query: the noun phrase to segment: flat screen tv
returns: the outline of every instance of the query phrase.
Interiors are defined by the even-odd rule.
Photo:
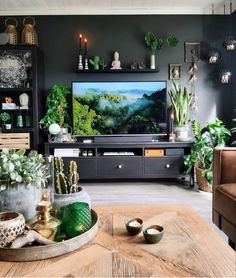
[[[72,82],[72,102],[73,124],[74,135],[106,135],[149,134],[162,134],[166,133],[166,94],[167,86],[165,81],[116,82],[81,82]]]

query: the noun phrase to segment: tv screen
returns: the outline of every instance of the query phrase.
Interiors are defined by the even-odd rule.
[[[99,135],[132,134],[161,134],[166,133],[166,81],[142,81],[140,82],[72,82],[72,95],[73,129],[75,135]]]

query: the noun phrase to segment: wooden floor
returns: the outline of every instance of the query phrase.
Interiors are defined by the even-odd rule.
[[[187,185],[184,185],[182,181],[162,182],[154,180],[156,181],[120,181],[116,182],[112,181],[98,182],[81,182],[81,186],[84,186],[86,190],[89,194],[92,200],[92,205],[104,205],[147,204],[187,204],[192,206],[209,224],[213,226],[216,231],[227,241],[225,234],[218,229],[212,222],[212,194],[194,189],[189,189]]]

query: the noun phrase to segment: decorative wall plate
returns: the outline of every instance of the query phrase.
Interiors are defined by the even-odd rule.
[[[0,81],[4,83],[5,83],[6,87],[17,87],[21,85],[21,82],[27,78],[26,69],[24,62],[18,57],[12,54],[4,53],[0,58]]]

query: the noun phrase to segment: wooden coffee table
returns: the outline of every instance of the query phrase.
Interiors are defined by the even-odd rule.
[[[190,206],[176,205],[161,205],[157,206],[113,206],[95,207],[100,219],[100,226],[98,234],[91,243],[78,250],[66,255],[51,259],[26,263],[0,262],[0,277],[26,276],[31,277],[88,277],[92,276],[101,277],[147,277],[151,276],[162,277],[235,277],[236,273],[236,260],[235,253],[205,221],[201,217],[196,214]],[[126,219],[137,217],[144,219],[144,227],[153,224],[158,224],[164,226],[165,232],[163,239],[158,244],[146,244],[141,233],[136,236],[129,236],[126,231],[125,224]]]

